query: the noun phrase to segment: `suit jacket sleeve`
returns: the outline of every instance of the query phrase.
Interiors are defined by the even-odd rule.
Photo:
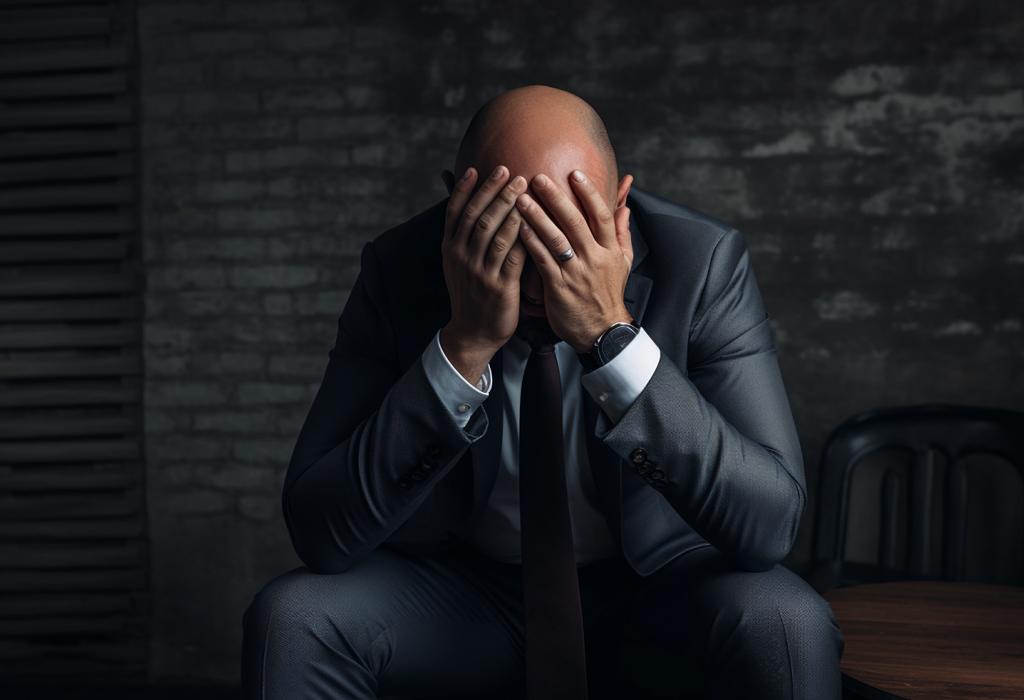
[[[616,422],[642,391],[653,374],[659,361],[660,349],[647,333],[645,328],[641,327],[638,335],[629,342],[622,351],[606,364],[583,374],[581,378],[582,385],[612,421]]]
[[[451,363],[443,351],[440,340],[440,329],[421,356],[421,360],[428,379],[438,396],[446,407],[453,421],[464,429],[474,410],[488,398],[492,379],[491,367],[489,362],[480,380],[483,384],[483,388],[470,384]]]
[[[485,433],[489,423],[482,405],[476,408],[465,427],[458,425],[429,381],[421,358],[401,372],[398,360],[395,331],[388,312],[382,273],[372,241],[362,249],[361,268],[338,322],[336,339],[321,383],[297,439],[284,482],[282,503],[285,520],[295,551],[306,566],[317,573],[341,573],[378,546],[417,510],[440,479],[451,470],[468,447]]]
[[[652,378],[615,424],[602,415],[595,434],[663,495],[678,514],[705,539],[728,555],[738,568],[764,571],[783,559],[791,549],[806,501],[802,453],[781,375],[768,316],[755,279],[748,250],[740,232],[732,229],[720,238],[712,254],[708,275],[689,333],[689,373],[685,372],[663,351]],[[639,447],[646,451],[647,465],[633,463]],[[650,476],[659,468],[663,473],[656,478]]]

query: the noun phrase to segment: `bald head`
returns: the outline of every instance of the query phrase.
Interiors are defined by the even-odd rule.
[[[486,102],[474,115],[462,139],[455,161],[455,173],[460,174],[469,166],[475,166],[483,178],[499,164],[507,165],[512,175],[523,175],[528,181],[539,172],[547,173],[568,192],[567,178],[573,169],[580,168],[595,180],[600,190],[606,194],[609,203],[614,202],[618,172],[616,157],[602,119],[586,101],[570,92],[543,85],[527,85],[503,93]]]

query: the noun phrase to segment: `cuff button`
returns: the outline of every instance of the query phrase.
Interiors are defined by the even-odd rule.
[[[647,459],[647,451],[643,448],[637,448],[632,451],[630,456],[631,460],[634,464],[643,464]]]
[[[470,410],[470,405],[467,403],[461,403],[457,406],[457,410],[461,413],[464,413]]]

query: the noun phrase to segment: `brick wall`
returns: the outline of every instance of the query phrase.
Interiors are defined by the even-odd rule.
[[[642,187],[724,218],[744,230],[770,314],[813,489],[820,446],[829,428],[854,412],[885,404],[943,401],[1020,407],[1022,395],[1024,260],[1024,93],[1020,75],[1023,14],[1013,1],[780,3],[647,3],[652,12],[636,15],[607,0],[578,4],[571,21],[552,12],[569,4],[517,2],[498,15],[469,2],[402,3],[141,1],[139,18],[143,128],[148,488],[152,539],[155,674],[234,681],[237,676],[241,612],[263,581],[297,564],[279,512],[280,487],[292,445],[322,374],[364,241],[446,196],[439,172],[450,165],[460,133],[478,103],[504,89],[533,81],[565,87],[589,99],[606,118],[624,170]],[[810,509],[792,560],[810,555]]]

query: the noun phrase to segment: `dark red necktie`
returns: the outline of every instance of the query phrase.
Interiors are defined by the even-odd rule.
[[[587,683],[583,620],[568,501],[564,460],[561,383],[554,344],[560,340],[551,330],[545,318],[523,317],[516,333],[530,343],[532,351],[527,362],[521,388],[519,442],[519,492],[521,527],[522,569],[526,639],[525,645],[527,696],[530,700],[587,700]]]

